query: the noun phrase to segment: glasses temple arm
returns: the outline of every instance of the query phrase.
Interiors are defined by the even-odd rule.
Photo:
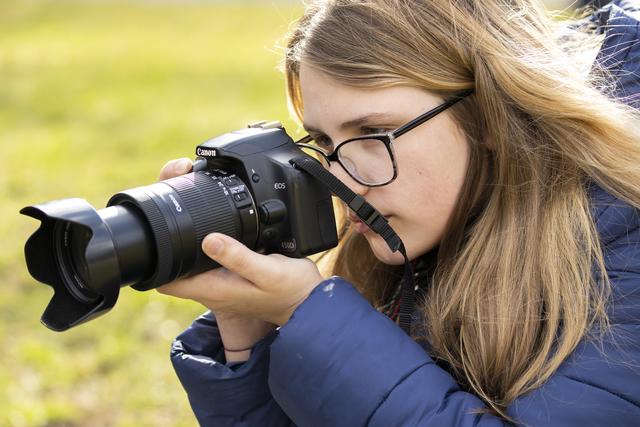
[[[452,106],[472,93],[473,93],[473,89],[469,89],[459,94],[433,109],[428,111],[412,120],[394,131],[391,134],[395,139],[418,126],[442,112]]]

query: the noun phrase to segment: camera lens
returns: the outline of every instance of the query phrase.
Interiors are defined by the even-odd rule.
[[[208,233],[217,232],[233,237],[251,248],[255,247],[258,235],[257,211],[252,197],[242,180],[223,171],[212,172],[207,171],[193,173],[121,192],[112,197],[105,208],[97,211],[82,199],[67,199],[24,208],[21,212],[42,221],[40,229],[30,237],[25,247],[27,265],[32,276],[55,289],[55,294],[42,318],[43,323],[54,330],[64,330],[98,315],[111,308],[116,302],[120,287],[129,285],[138,290],[148,290],[182,277],[198,273],[219,266],[201,251],[201,242]]]
[[[96,302],[99,298],[99,296],[86,287],[89,282],[89,272],[85,255],[85,251],[91,238],[91,233],[88,229],[70,222],[60,222],[56,224],[55,236],[56,248],[55,254],[58,261],[58,265],[60,272],[64,279],[63,282],[70,293],[78,300],[88,304]]]
[[[111,206],[133,206],[143,215],[150,233],[149,240],[154,242],[154,251],[157,260],[154,264],[154,270],[148,276],[131,286],[138,290],[148,290],[181,277],[198,273],[219,266],[202,252],[201,243],[206,235],[213,232],[224,233],[253,248],[257,239],[258,227],[255,205],[243,182],[238,177],[208,172],[196,172],[116,194],[107,204]],[[241,192],[244,198],[236,197]]]
[[[71,263],[81,283],[87,283],[89,280],[89,272],[85,256],[85,250],[91,238],[91,234],[87,229],[75,226],[77,227],[68,227],[68,241],[70,244],[70,249],[69,254],[71,259]]]

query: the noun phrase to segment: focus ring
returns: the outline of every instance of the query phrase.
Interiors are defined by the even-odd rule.
[[[237,240],[241,240],[241,227],[239,215],[228,193],[226,195],[224,187],[220,187],[220,181],[214,177],[201,172],[174,178],[164,182],[170,186],[177,192],[192,220],[195,237],[193,257],[193,264],[188,268],[194,273],[200,272],[220,266],[202,252],[201,248],[203,240],[208,233],[217,232],[230,236]]]
[[[149,194],[144,194],[148,197],[142,200],[138,199],[139,206],[144,211],[154,235],[158,259],[156,274],[149,279],[136,285],[136,289],[141,290],[151,289],[156,287],[162,283],[166,283],[173,279],[171,273],[174,264],[170,233],[166,221],[155,201]]]
[[[165,181],[169,185],[179,194],[193,220],[198,248],[206,235],[213,232],[223,233],[236,239],[240,238],[240,226],[237,215],[223,189],[210,177],[202,173],[196,173],[188,176],[182,176]]]
[[[142,211],[148,221],[153,234],[157,255],[156,269],[153,276],[132,286],[135,290],[148,290],[156,287],[171,280],[171,273],[173,265],[173,254],[169,230],[165,219],[156,203],[151,195],[144,191],[144,187],[138,188],[117,194],[109,201],[108,206],[117,205],[125,205],[130,204],[135,206]]]

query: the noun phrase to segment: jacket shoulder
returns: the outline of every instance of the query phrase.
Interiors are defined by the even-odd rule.
[[[614,196],[595,183],[590,183],[588,189],[588,194],[591,205],[591,212],[602,244],[607,245],[637,229],[640,227],[640,210],[632,206],[628,203]]]
[[[640,209],[634,207],[622,200],[617,198],[595,184],[591,184],[589,191],[593,216],[604,258],[606,271],[612,286],[610,306],[608,312],[611,324],[633,324],[640,328]],[[595,279],[599,278],[598,272],[594,271]],[[640,329],[635,332],[640,333]]]

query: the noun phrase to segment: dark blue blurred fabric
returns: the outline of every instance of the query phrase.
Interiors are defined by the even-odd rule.
[[[461,390],[452,376],[433,361],[422,348],[386,317],[378,312],[345,280],[335,277],[320,284],[285,325],[258,343],[246,363],[226,365],[216,321],[210,313],[196,320],[172,345],[171,359],[199,422],[204,426],[427,426],[502,426],[506,423],[491,415],[474,414],[472,410],[485,407],[476,395]],[[516,400],[507,410],[510,415],[531,426],[640,426],[640,217],[638,211],[593,185],[590,189],[592,209],[605,254],[607,270],[613,286],[612,304],[609,312],[613,333],[599,346],[585,340],[544,385]],[[618,80],[615,94],[631,105],[640,106],[640,58],[639,21],[631,14],[638,1],[618,1],[595,14],[593,18],[601,31],[606,31],[606,38],[598,59],[610,68]]]
[[[598,27],[598,31],[607,33],[604,43],[596,60],[605,67],[613,75],[616,87],[613,95],[635,108],[640,108],[640,48],[639,44],[640,32],[640,0],[617,0],[595,13],[592,19]]]

